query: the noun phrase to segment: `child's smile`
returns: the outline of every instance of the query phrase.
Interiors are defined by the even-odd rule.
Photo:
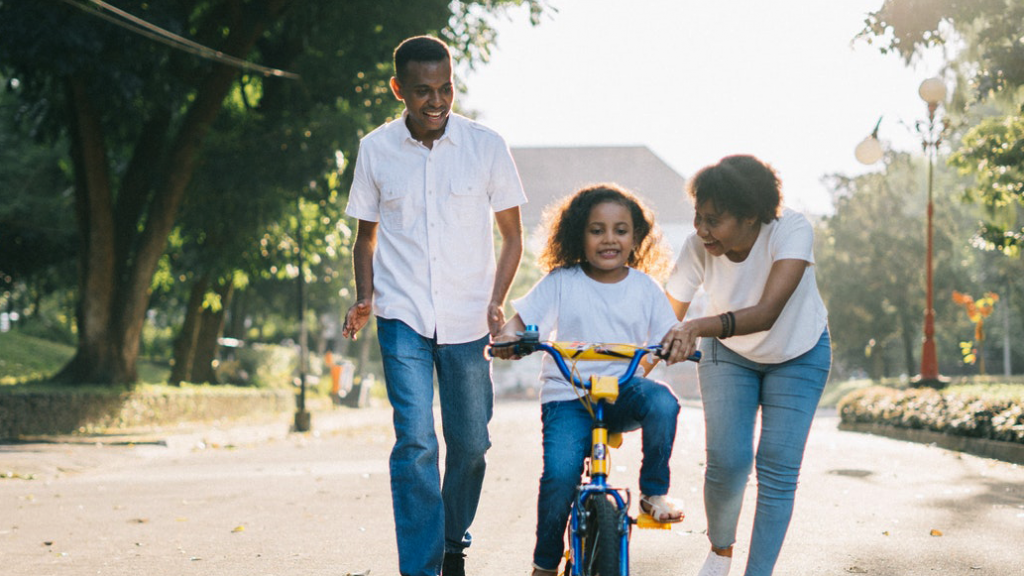
[[[592,207],[585,230],[584,247],[586,262],[584,269],[588,276],[600,282],[613,283],[622,280],[628,273],[627,266],[634,247],[634,229],[631,214],[627,207],[616,202],[602,202]]]

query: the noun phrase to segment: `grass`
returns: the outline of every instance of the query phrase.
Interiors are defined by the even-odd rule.
[[[47,380],[56,374],[74,355],[75,351],[74,347],[11,331],[0,334],[0,385],[8,385]],[[140,382],[159,383],[167,381],[170,370],[166,365],[141,359],[137,366]]]
[[[0,384],[14,384],[27,381],[48,379],[73,357],[75,351],[73,347],[13,332],[0,333]]]

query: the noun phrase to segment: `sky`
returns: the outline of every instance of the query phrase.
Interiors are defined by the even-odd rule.
[[[830,193],[820,179],[828,173],[859,174],[881,168],[861,165],[854,159],[854,148],[882,120],[878,136],[888,148],[919,153],[921,144],[912,126],[928,114],[917,90],[922,80],[941,73],[941,53],[933,53],[909,65],[896,55],[882,55],[877,47],[855,38],[867,14],[881,7],[881,0],[548,0],[554,8],[536,28],[530,25],[526,10],[513,10],[494,21],[499,41],[490,61],[471,71],[459,71],[468,91],[458,97],[460,105],[503,135],[510,146],[601,146],[644,145],[685,177],[731,153],[753,154],[772,164],[780,174],[787,204],[813,215],[832,212]]]

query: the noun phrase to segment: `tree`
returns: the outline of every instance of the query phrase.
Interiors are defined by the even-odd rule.
[[[1009,255],[1017,255],[1024,240],[1024,227],[1020,222],[1024,200],[1024,189],[1021,185],[1024,165],[1024,59],[1024,0],[885,0],[879,9],[869,15],[859,36],[870,42],[879,41],[883,53],[897,53],[908,63],[925,49],[936,46],[958,47],[949,64],[961,79],[951,112],[968,128],[950,161],[962,174],[974,177],[975,183],[965,189],[965,200],[979,203],[987,209],[989,218],[979,230],[980,246],[1000,250]]]
[[[874,377],[918,374],[925,295],[925,171],[921,163],[905,153],[889,155],[885,171],[855,177],[833,176],[828,180],[834,196],[835,213],[818,223],[815,251],[818,282],[830,313],[836,373],[848,375],[860,368]],[[966,229],[974,220],[955,207],[951,173],[939,169],[936,174],[934,260],[935,295],[949,294],[954,287],[961,286],[971,277]],[[936,297],[936,338],[942,370],[946,375],[961,367],[949,359],[960,356],[952,324],[951,302],[945,297]]]
[[[279,136],[270,146],[297,146],[307,152],[312,164],[333,158],[336,149],[350,154],[360,133],[383,120],[392,109],[383,107],[391,50],[405,36],[444,32],[469,62],[486,58],[493,36],[478,11],[516,4],[529,4],[535,19],[540,10],[539,0],[456,2],[430,0],[416,3],[415,8],[397,0],[353,0],[345,2],[300,2],[293,0],[209,0],[187,3],[121,2],[121,9],[209,48],[187,52],[158,43],[96,18],[110,13],[88,4],[7,0],[0,3],[0,73],[19,80],[18,99],[29,104],[24,118],[39,128],[37,135],[44,143],[69,138],[80,256],[77,353],[56,378],[68,382],[132,383],[151,286],[180,209],[193,190],[204,149],[225,106],[259,115],[261,134]],[[351,128],[344,134],[323,134],[315,120],[331,113],[344,117]],[[239,165],[242,172],[273,172],[262,153]],[[241,69],[225,61],[225,56],[250,62]],[[300,81],[281,73],[267,73],[267,67],[298,74]],[[334,139],[337,145],[327,150],[318,144]]]

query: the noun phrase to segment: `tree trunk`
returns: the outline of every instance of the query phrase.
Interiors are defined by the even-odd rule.
[[[75,357],[53,378],[58,381],[73,383],[117,382],[117,371],[114,366],[111,340],[109,331],[112,308],[111,296],[114,292],[114,250],[112,208],[112,193],[106,152],[99,115],[87,96],[86,83],[82,78],[70,78],[67,86],[72,159],[74,170],[76,219],[80,244],[79,285],[80,298],[76,313],[78,320],[78,340]]]
[[[192,373],[192,382],[204,382],[214,384],[219,383],[214,364],[219,347],[218,341],[224,327],[227,309],[233,294],[234,288],[230,280],[220,283],[214,291],[220,296],[221,305],[216,311],[209,309],[204,309],[201,316],[201,325],[198,335]]]
[[[200,330],[202,307],[207,285],[206,277],[201,277],[194,282],[187,305],[185,317],[182,327],[174,343],[174,363],[169,380],[170,384],[179,385],[183,382],[194,382],[192,376],[198,337]]]
[[[913,337],[918,334],[916,324],[910,319],[908,314],[902,313],[900,316],[900,332],[904,350],[904,359],[906,368],[906,372],[909,377],[915,376],[920,371],[914,360],[914,351],[920,347],[920,339]]]

